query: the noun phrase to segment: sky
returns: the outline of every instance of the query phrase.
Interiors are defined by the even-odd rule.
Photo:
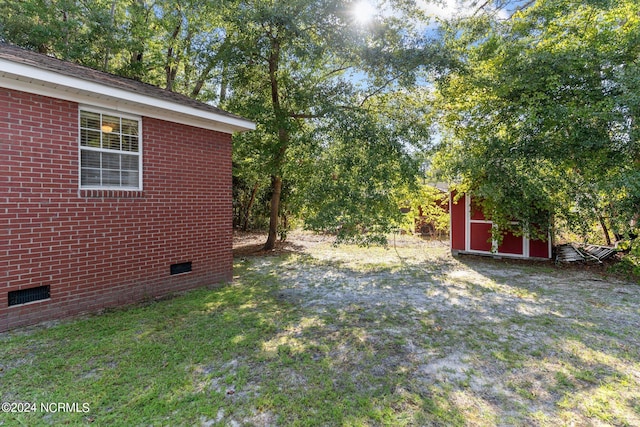
[[[470,16],[477,10],[478,1],[468,0],[417,0],[416,3],[421,8],[431,17],[441,19]],[[358,23],[365,24],[376,14],[387,15],[392,15],[394,10],[380,10],[379,1],[373,0],[361,0],[355,3],[353,13]],[[498,11],[498,16],[502,18],[507,18],[509,13],[506,8]],[[514,0],[513,5],[517,5],[520,1]]]

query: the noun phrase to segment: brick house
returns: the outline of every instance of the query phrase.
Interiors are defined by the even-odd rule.
[[[101,72],[0,43],[0,323],[0,331],[29,324],[125,304],[174,292],[231,280],[232,270],[232,197],[231,134],[256,128],[252,122],[214,107],[150,85]]]

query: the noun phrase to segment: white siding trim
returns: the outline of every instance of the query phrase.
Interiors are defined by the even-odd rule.
[[[548,258],[532,257],[530,255],[530,239],[523,233],[522,237],[523,247],[523,254],[518,254],[497,252],[497,243],[494,239],[492,242],[492,251],[484,251],[471,249],[470,245],[471,237],[471,223],[478,223],[493,224],[493,222],[488,220],[472,220],[470,208],[471,196],[465,193],[464,195],[465,205],[465,251],[459,251],[459,253],[464,253],[480,255],[491,255],[495,257],[516,258],[538,260],[546,260],[552,258],[552,249],[551,232],[549,232],[547,236],[548,244]],[[518,224],[514,220],[511,224]]]
[[[0,86],[3,87],[66,100],[83,104],[89,104],[117,111],[122,111],[202,128],[228,133],[255,129],[255,124],[251,121],[197,109],[177,103],[93,82],[28,65],[15,63],[5,59],[0,59]]]
[[[451,250],[453,250],[453,239],[452,214],[452,201],[453,195],[451,191],[450,191],[448,195],[449,219],[449,237],[450,243],[449,245]]]
[[[465,252],[476,254],[486,254],[504,257],[525,258],[529,258],[529,239],[523,234],[521,238],[522,240],[522,245],[523,249],[521,254],[506,253],[498,252],[498,243],[496,239],[492,239],[492,247],[491,251],[484,251],[471,249],[470,245],[471,237],[471,223],[484,224],[491,224],[493,229],[496,225],[492,221],[484,219],[480,220],[475,220],[471,219],[471,210],[470,212],[471,204],[471,196],[465,193]],[[516,224],[518,223],[512,220],[511,224]]]
[[[470,243],[471,239],[470,234],[471,230],[470,223],[470,196],[466,193],[464,194],[465,202],[465,250],[470,252]]]

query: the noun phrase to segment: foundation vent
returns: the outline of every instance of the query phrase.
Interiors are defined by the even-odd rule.
[[[182,263],[172,264],[170,267],[170,274],[173,275],[185,273],[193,271],[192,270],[192,262],[184,262]]]
[[[19,305],[50,298],[50,287],[49,285],[43,286],[20,290],[14,291],[10,291],[8,294],[8,306]]]

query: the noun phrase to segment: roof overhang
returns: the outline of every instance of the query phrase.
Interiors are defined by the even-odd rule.
[[[109,109],[183,124],[230,134],[255,129],[255,123],[238,117],[225,115],[203,110],[177,103],[83,79],[0,58],[0,87],[22,91],[26,92]]]

